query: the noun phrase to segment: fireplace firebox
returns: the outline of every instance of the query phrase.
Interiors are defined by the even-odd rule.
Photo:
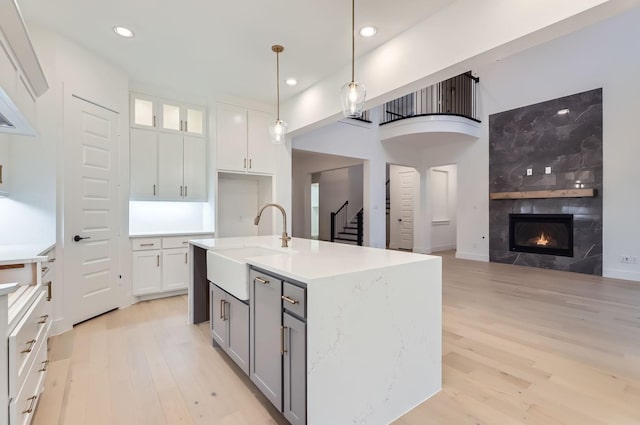
[[[573,257],[573,214],[509,214],[509,251],[522,252],[543,254],[561,256]]]

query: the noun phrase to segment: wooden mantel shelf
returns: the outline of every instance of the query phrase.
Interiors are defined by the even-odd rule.
[[[498,192],[490,193],[490,199],[493,200],[522,199],[533,199],[556,198],[569,198],[592,197],[596,197],[596,190],[593,188],[588,188],[586,189],[572,189],[550,190],[527,191],[511,192]]]

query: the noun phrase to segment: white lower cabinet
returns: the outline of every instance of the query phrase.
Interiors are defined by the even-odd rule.
[[[167,293],[187,289],[188,285],[189,273],[188,241],[192,239],[213,237],[212,233],[207,235],[167,237],[139,238],[132,238],[132,267],[133,271],[132,294],[137,296]]]
[[[162,288],[168,291],[177,290],[187,288],[188,284],[188,252],[187,248],[181,248],[179,249],[171,249],[163,250],[162,257]]]
[[[153,250],[149,251],[143,251],[133,252],[133,295],[143,295],[162,291],[162,267],[161,258],[162,254],[160,250]]]

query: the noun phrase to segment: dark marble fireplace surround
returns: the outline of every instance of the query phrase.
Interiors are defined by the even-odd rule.
[[[602,113],[602,88],[490,115],[489,120],[489,161],[490,193],[569,189],[573,189],[578,185],[583,188],[596,188],[596,197],[490,200],[490,261],[597,275],[602,275],[602,194],[603,176]],[[509,251],[509,216],[513,214],[573,214],[574,231],[573,240],[573,257]],[[545,167],[551,167],[551,174],[545,174]],[[532,169],[532,176],[527,176],[527,169]],[[569,113],[561,114],[557,112],[567,109]]]

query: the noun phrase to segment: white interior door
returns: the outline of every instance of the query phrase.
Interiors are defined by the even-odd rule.
[[[64,210],[65,286],[67,305],[67,313],[74,324],[118,307],[117,283],[118,255],[117,247],[119,231],[117,200],[118,196],[117,190],[118,168],[117,160],[119,114],[72,96],[65,110],[65,206]]]
[[[399,196],[398,208],[399,242],[399,248],[409,250],[413,249],[413,186],[415,171],[406,171],[404,172],[400,172],[398,182],[399,186],[398,190]]]

